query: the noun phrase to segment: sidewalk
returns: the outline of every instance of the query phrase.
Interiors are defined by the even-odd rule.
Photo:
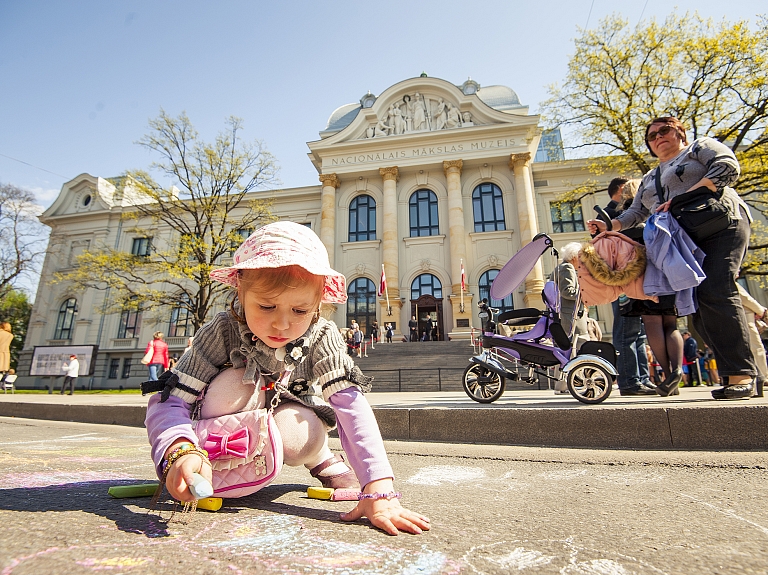
[[[616,389],[603,404],[595,406],[581,404],[568,395],[555,396],[550,390],[508,391],[494,404],[480,404],[471,400],[462,392],[399,393],[371,393],[367,395],[381,428],[384,439],[391,440],[591,448],[723,450],[768,450],[768,397],[747,400],[713,401],[710,395],[711,388],[701,387],[681,388],[680,395],[667,398],[653,396],[621,397]],[[0,416],[136,426],[143,426],[148,397],[135,394],[74,395],[14,394],[0,394]]]

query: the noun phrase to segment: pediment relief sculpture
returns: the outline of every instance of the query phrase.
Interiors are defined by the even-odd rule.
[[[409,133],[428,131],[436,131],[470,126],[474,125],[470,111],[461,112],[457,104],[445,101],[443,97],[429,97],[417,92],[411,95],[407,94],[399,101],[392,103],[378,118],[376,123],[369,124],[362,138],[376,138]]]

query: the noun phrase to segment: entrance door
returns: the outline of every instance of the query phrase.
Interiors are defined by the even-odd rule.
[[[441,299],[436,299],[434,296],[425,294],[421,296],[416,300],[411,300],[411,315],[417,316],[419,335],[420,341],[426,337],[426,341],[445,341],[443,326],[443,303]]]

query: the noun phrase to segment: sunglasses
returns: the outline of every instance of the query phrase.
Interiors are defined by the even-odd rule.
[[[663,137],[668,135],[674,128],[671,126],[667,125],[662,127],[658,130],[653,132],[649,132],[646,137],[647,142],[652,142],[659,136]]]

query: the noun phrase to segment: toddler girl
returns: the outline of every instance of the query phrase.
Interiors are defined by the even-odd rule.
[[[162,476],[164,461],[184,443],[199,444],[190,420],[193,407],[204,393],[200,417],[208,418],[266,406],[265,391],[290,362],[294,368],[274,416],[284,444],[284,460],[287,465],[304,465],[327,487],[360,487],[365,495],[351,512],[341,514],[341,520],[354,521],[366,515],[373,525],[394,536],[400,530],[418,534],[429,529],[429,519],[402,507],[393,488],[393,475],[373,412],[362,393],[370,389],[370,381],[346,354],[346,346],[335,324],[320,317],[320,304],[346,302],[346,279],[330,267],[327,251],[317,235],[305,226],[289,222],[277,222],[258,229],[235,252],[232,266],[212,271],[211,278],[237,288],[229,311],[221,312],[197,332],[191,347],[158,382],[146,382],[143,391],[163,391],[149,399],[146,425],[158,476]],[[184,502],[195,500],[188,487],[194,472],[211,481],[211,469],[199,452],[192,451],[175,460],[166,474],[166,488],[173,497]],[[335,426],[354,473],[328,449],[327,430]]]

